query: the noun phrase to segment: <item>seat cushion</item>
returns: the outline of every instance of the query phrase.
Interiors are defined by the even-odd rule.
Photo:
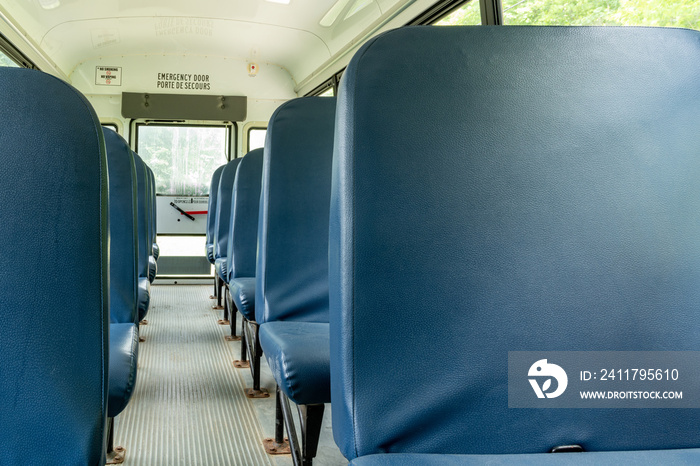
[[[700,463],[700,449],[678,449],[674,450],[628,451],[543,454],[473,455],[410,454],[376,454],[357,458],[348,464],[355,466],[449,466],[472,465],[509,465],[513,464],[528,465],[615,465],[621,464],[652,465],[662,464],[667,465],[694,465]]]
[[[133,393],[136,381],[138,348],[138,329],[136,324],[130,323],[111,323],[110,327],[109,362],[109,384],[108,417],[115,417],[126,407]]]
[[[229,293],[230,293],[238,311],[249,321],[255,321],[255,277],[240,277],[231,280],[229,284]]]
[[[153,255],[149,256],[149,274],[148,278],[150,283],[152,283],[155,279],[157,272],[157,265],[155,257]]]
[[[148,279],[149,278],[141,277],[138,280],[138,320],[140,321],[144,319],[148,311],[150,304],[150,283]]]
[[[260,343],[272,373],[280,389],[286,394],[289,399],[297,404],[314,404],[330,402],[330,350],[329,323],[320,323],[289,321],[275,321],[262,324],[259,331]]]
[[[207,258],[211,264],[215,264],[214,252],[214,248],[213,244],[207,244],[206,247],[206,252]]]
[[[226,283],[228,283],[227,262],[227,257],[220,257],[215,260],[215,270],[218,277]]]
[[[157,261],[159,257],[160,253],[160,249],[158,244],[154,242],[152,245],[152,251],[154,259]]]

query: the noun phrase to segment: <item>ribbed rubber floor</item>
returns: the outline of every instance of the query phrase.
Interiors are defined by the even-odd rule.
[[[139,346],[139,364],[136,389],[129,406],[115,419],[115,444],[126,447],[126,466],[172,465],[273,465],[261,445],[262,434],[260,425],[250,401],[243,394],[243,381],[231,364],[234,357],[233,346],[223,339],[229,327],[217,325],[217,313],[211,310],[212,301],[208,297],[213,287],[202,285],[161,285],[152,287],[151,307],[147,317],[149,324],[141,327],[141,335],[147,340]]]

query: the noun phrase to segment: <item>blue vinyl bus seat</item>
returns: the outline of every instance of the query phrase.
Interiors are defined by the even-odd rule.
[[[0,67],[0,152],[2,156],[0,175],[0,198],[3,204],[3,225],[0,232],[0,315],[3,322],[0,341],[0,464],[77,464],[98,466],[104,464],[108,389],[109,299],[109,228],[107,163],[102,130],[94,110],[81,94],[63,81],[42,72],[21,68]],[[17,312],[27,309],[27,296],[32,296],[32,312]],[[37,269],[45,274],[37,287]]]
[[[122,137],[109,128],[103,128],[108,164],[110,229],[110,343],[108,417],[114,417],[125,408],[133,393],[137,370],[138,334],[138,249],[137,222],[138,196],[135,164],[131,149]]]
[[[150,209],[152,252],[155,261],[157,261],[159,257],[160,251],[159,245],[157,243],[157,208],[156,185],[154,171],[147,165],[149,177],[150,195],[151,207]]]
[[[254,277],[256,265],[258,216],[262,175],[263,149],[254,149],[241,159],[234,182],[228,243],[228,283],[239,277]],[[254,312],[246,311],[246,316],[252,321],[255,317]]]
[[[238,167],[233,189],[233,197],[228,244],[228,269],[227,306],[231,311],[231,315],[235,317],[235,311],[240,311],[242,316],[241,343],[241,360],[244,367],[249,355],[253,382],[252,392],[247,388],[248,396],[268,396],[267,392],[260,390],[260,360],[262,353],[257,332],[259,327],[255,321],[255,271],[256,265],[258,217],[262,175],[263,156],[264,150],[260,148],[249,152],[241,161]],[[231,316],[230,321],[232,337],[236,335],[236,318]]]
[[[355,461],[356,465],[505,463],[518,458],[487,455],[543,454],[563,445],[580,445],[585,452],[521,457],[532,463],[599,462],[634,463],[644,455],[630,450],[656,450],[649,461],[700,461],[697,409],[509,409],[508,351],[698,351],[700,340],[700,32],[667,28],[527,27],[411,27],[391,31],[368,42],[356,54],[343,74],[337,112],[330,227],[330,295],[332,414],[334,439],[347,459],[379,454],[379,458]],[[413,454],[451,454],[465,457],[407,456]]]
[[[241,159],[234,159],[226,164],[221,173],[218,187],[216,217],[215,231],[213,253],[215,269],[215,294],[217,298],[217,308],[224,308],[224,317],[219,323],[225,323],[228,319],[229,308],[224,296],[228,287],[228,279],[229,275],[227,270],[228,252],[228,242],[230,226],[233,188],[238,165]]]
[[[110,309],[111,323],[138,323],[138,246],[137,223],[138,198],[136,169],[132,152],[127,143],[120,135],[108,128],[103,129],[108,161],[110,216]]]
[[[208,202],[207,220],[205,246],[207,259],[213,265],[215,264],[214,249],[214,243],[216,235],[216,225],[218,201],[218,188],[222,171],[226,165],[222,165],[215,170],[212,176],[210,187]],[[218,306],[222,303],[218,295],[219,291],[218,289],[219,281],[215,272],[214,279],[214,292],[210,299],[218,298]]]
[[[228,283],[227,261],[228,257],[228,245],[230,226],[233,189],[237,168],[242,159],[234,159],[225,165],[223,169],[218,187],[216,229],[214,244],[214,249],[215,269],[218,277],[225,282]]]
[[[225,165],[222,165],[215,170],[212,176],[211,181],[208,202],[207,218],[206,241],[205,240],[206,254],[209,261],[213,266],[215,260],[214,255],[214,246],[216,219],[218,188],[220,177]]]
[[[328,315],[328,229],[335,106],[336,98],[309,97],[291,100],[280,106],[271,117],[265,143],[259,217],[255,309],[256,321],[260,324],[259,335],[262,348],[279,388],[278,395],[305,406],[308,414],[315,413],[302,424],[310,426],[304,447],[305,460],[309,461],[315,456],[319,429],[324,404],[330,401],[330,366]]]
[[[148,260],[148,275],[149,283],[152,284],[157,273],[157,266],[153,244],[155,244],[155,204],[156,200],[155,195],[155,185],[152,171],[148,165],[144,163],[146,179],[147,197],[147,205],[146,209],[147,213],[147,233],[146,237],[147,249],[149,255]]]
[[[138,258],[138,282],[139,292],[138,297],[139,321],[141,321],[146,317],[150,304],[150,283],[149,276],[151,251],[151,242],[149,236],[149,216],[148,185],[148,176],[145,164],[139,155],[133,152],[137,176],[137,192],[138,196],[137,209]]]
[[[243,158],[238,168],[234,188],[233,204],[231,213],[229,247],[228,267],[229,279],[229,290],[236,307],[247,320],[254,321],[255,317],[254,297],[255,291],[255,276],[257,245],[257,234],[259,205],[262,175],[263,148],[252,150]]]

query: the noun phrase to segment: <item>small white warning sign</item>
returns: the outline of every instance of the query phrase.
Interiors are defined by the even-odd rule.
[[[121,86],[122,67],[96,66],[95,83],[96,85]]]

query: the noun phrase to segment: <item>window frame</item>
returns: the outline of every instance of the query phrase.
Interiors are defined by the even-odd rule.
[[[333,90],[333,97],[337,96],[340,82],[342,76],[345,70],[345,66],[343,68],[321,84],[305,95],[306,96],[319,96],[331,89]]]
[[[8,58],[13,62],[19,67],[34,69],[39,69],[32,60],[31,60],[24,54],[15,47],[4,35],[0,34],[0,52]]]
[[[250,136],[252,131],[255,130],[262,130],[267,131],[268,127],[259,125],[253,125],[255,126],[251,126],[246,129],[246,148],[245,152],[246,154],[251,151],[250,142]]]
[[[425,11],[406,24],[406,26],[421,25],[432,25],[469,3],[475,2],[480,4],[480,8],[484,8],[481,5],[483,0],[443,0],[435,3]],[[483,15],[482,17],[482,25],[483,23]]]

